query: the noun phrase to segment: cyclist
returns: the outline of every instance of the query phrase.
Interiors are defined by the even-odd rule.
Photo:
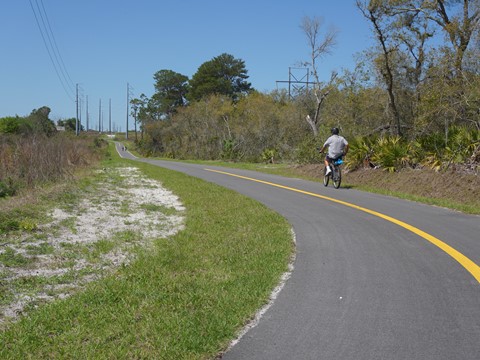
[[[325,159],[326,175],[328,175],[331,171],[330,166],[329,166],[331,162],[341,158],[347,154],[349,147],[347,140],[343,137],[339,135],[339,129],[335,127],[331,129],[331,135],[326,141],[320,151],[322,154],[326,147],[328,147],[328,152]]]

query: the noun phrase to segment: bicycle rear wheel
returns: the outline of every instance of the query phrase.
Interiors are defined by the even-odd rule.
[[[326,168],[324,168],[324,175],[323,182],[324,186],[328,186],[330,177],[330,174],[333,174],[331,173],[328,175],[326,175]]]
[[[336,167],[333,174],[333,184],[335,188],[336,189],[338,189],[340,187],[341,181],[341,172],[340,167]]]

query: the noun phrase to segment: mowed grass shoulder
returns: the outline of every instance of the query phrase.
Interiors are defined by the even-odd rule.
[[[282,274],[287,271],[294,248],[290,226],[283,218],[259,203],[234,192],[183,174],[141,163],[127,161],[116,158],[104,166],[128,165],[137,167],[149,177],[161,181],[164,186],[179,196],[186,209],[185,229],[169,239],[156,239],[154,248],[146,250],[139,249],[137,258],[132,264],[118,268],[114,274],[90,284],[82,291],[67,299],[43,306],[0,333],[0,359],[9,359],[209,359],[225,349],[241,328],[268,299],[272,290],[278,283]]]

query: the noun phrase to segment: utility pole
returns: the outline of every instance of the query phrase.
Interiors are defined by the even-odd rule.
[[[125,138],[128,139],[128,129],[129,111],[129,99],[130,93],[129,84],[127,81],[127,98],[126,115],[126,133]]]
[[[76,85],[76,125],[75,132],[78,137],[79,134],[79,111],[78,94],[78,82]]]
[[[88,104],[88,95],[86,95],[86,129],[87,133],[89,129],[89,121]]]
[[[111,97],[109,100],[109,134],[113,133],[112,132],[112,129],[111,124],[112,126],[111,119]]]
[[[82,105],[83,101],[82,100],[83,96],[81,95],[80,94],[79,101],[79,107],[78,124],[78,134],[76,135],[79,135],[81,131],[82,117]]]
[[[99,133],[103,132],[102,131],[101,116],[101,97],[99,100],[99,117],[98,123],[99,125],[98,124]]]

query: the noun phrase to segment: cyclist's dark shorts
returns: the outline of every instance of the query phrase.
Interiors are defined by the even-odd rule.
[[[338,156],[334,158],[332,158],[327,155],[326,158],[329,163],[330,163],[337,160],[342,158],[344,156],[342,155]]]

